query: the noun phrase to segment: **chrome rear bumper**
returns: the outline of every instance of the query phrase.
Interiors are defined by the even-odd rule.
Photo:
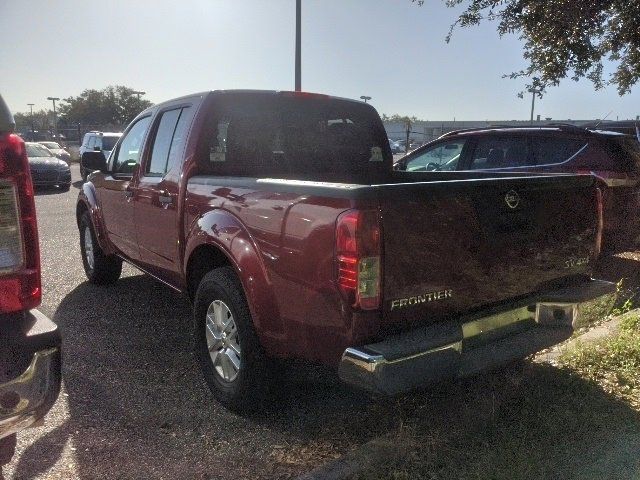
[[[356,348],[347,348],[343,354],[339,367],[339,376],[344,382],[372,392],[387,394],[395,394],[448,378],[462,377],[500,366],[513,360],[520,359],[561,342],[572,335],[580,304],[615,291],[615,284],[597,280],[592,280],[578,287],[563,289],[522,301],[510,310],[489,313],[431,325],[420,329],[392,336],[380,342]]]
[[[25,371],[15,379],[0,385],[0,439],[25,428],[42,418],[56,400],[60,386],[60,350],[56,347],[34,353],[31,362]]]

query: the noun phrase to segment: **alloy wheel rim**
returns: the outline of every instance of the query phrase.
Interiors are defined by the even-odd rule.
[[[85,255],[88,266],[92,271],[94,268],[94,252],[91,233],[90,228],[87,226],[84,231],[84,239]]]
[[[237,376],[241,367],[241,352],[237,326],[232,313],[227,305],[222,300],[214,300],[209,306],[207,310],[205,328],[207,347],[213,367],[217,374],[224,380],[231,383]]]

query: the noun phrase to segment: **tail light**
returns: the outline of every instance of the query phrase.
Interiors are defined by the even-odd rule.
[[[350,210],[338,216],[336,231],[336,248],[337,282],[340,289],[353,307],[368,310],[380,308],[381,296],[381,239],[379,218],[377,212],[373,210]]]
[[[596,188],[596,202],[597,224],[595,254],[596,259],[600,255],[602,247],[602,241],[604,226],[604,217],[603,194],[601,188]]]
[[[0,133],[0,314],[30,309],[39,305],[41,300],[40,260],[33,189],[24,142],[18,135]]]

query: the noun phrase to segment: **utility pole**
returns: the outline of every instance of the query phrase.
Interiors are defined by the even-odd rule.
[[[53,103],[54,123],[54,134],[56,138],[57,140],[58,138],[57,125],[57,121],[56,106],[55,102],[61,99],[58,97],[47,97],[47,99],[52,101]]]
[[[301,0],[296,0],[296,34],[295,57],[295,91],[301,91]]]
[[[406,126],[406,136],[405,153],[409,153],[409,147],[410,143],[409,141],[411,129],[411,124],[410,120],[407,119]]]
[[[361,98],[366,104],[369,99],[370,101],[372,97],[368,96],[366,96],[362,95],[364,96],[360,96],[360,100]]]
[[[34,126],[33,111],[33,106],[36,104],[30,103],[29,102],[28,106],[30,106],[30,116],[32,132],[36,131],[35,130]]]

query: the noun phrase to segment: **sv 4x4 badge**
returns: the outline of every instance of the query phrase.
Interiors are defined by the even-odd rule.
[[[424,303],[428,303],[428,302],[444,300],[452,297],[453,290],[448,289],[435,292],[431,292],[406,298],[391,300],[391,310],[403,308],[410,306],[415,306]]]

